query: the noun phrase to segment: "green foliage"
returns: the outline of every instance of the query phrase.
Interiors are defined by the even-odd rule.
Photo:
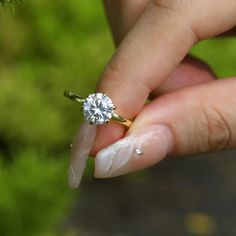
[[[20,4],[25,2],[25,0],[0,0],[0,5],[1,3],[5,10],[7,10],[9,12],[13,13],[14,15],[15,11],[15,4]]]
[[[24,4],[14,4],[15,12],[14,16],[6,11],[7,5],[0,9],[0,83],[1,87],[0,98],[0,153],[2,148],[0,160],[0,234],[5,236],[26,235],[58,235],[54,232],[61,220],[65,218],[72,202],[73,195],[66,185],[67,179],[67,163],[69,152],[69,146],[78,127],[81,119],[80,107],[62,96],[65,89],[70,89],[85,95],[92,91],[101,72],[113,49],[112,43],[100,2],[93,2],[93,9],[90,2],[73,0],[68,2],[60,0],[54,3],[47,0],[28,1]],[[86,176],[91,176],[92,165],[90,163]]]
[[[10,3],[8,4],[22,3],[26,1],[22,0],[0,0],[1,4],[2,2],[3,7],[4,5]]]
[[[42,235],[50,230],[50,233],[53,233],[52,229],[65,217],[65,211],[68,207],[68,203],[72,199],[66,183],[66,162],[61,158],[57,158],[38,152],[31,150],[22,150],[24,151],[15,152],[12,156],[13,159],[11,163],[1,162],[0,165],[0,217],[0,229],[1,235],[7,236],[20,235]]]
[[[70,143],[81,118],[79,107],[64,98],[62,94],[65,89],[72,89],[84,95],[92,91],[105,63],[110,56],[113,46],[107,30],[105,20],[100,3],[95,3],[94,8],[90,9],[90,3],[74,1],[59,1],[55,3],[44,0],[30,1],[23,5],[17,5],[15,18],[3,11],[0,15],[0,52],[0,71],[1,82],[0,105],[1,110],[5,111],[0,117],[0,136],[10,145],[32,145],[45,148],[61,149],[65,143]]]

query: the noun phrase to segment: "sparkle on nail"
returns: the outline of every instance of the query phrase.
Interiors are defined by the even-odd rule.
[[[141,156],[143,155],[143,152],[141,148],[136,148],[135,151],[136,155]]]
[[[83,104],[83,112],[86,119],[92,124],[101,125],[99,124],[104,124],[108,122],[109,122],[112,117],[114,110],[114,106],[111,100],[106,94],[98,93],[93,93],[95,94],[91,94],[86,98],[84,103]]]

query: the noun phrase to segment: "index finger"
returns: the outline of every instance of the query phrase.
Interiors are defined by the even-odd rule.
[[[194,36],[189,28],[182,22],[182,18],[176,13],[165,8],[157,6],[151,2],[142,16],[135,26],[126,37],[120,45],[113,57],[106,67],[97,86],[97,91],[105,93],[111,98],[117,108],[117,113],[127,118],[132,119],[139,113],[148,97],[150,92],[160,84],[184,57],[192,46],[195,41]],[[99,127],[95,143],[91,153],[94,155],[102,148],[112,143],[123,136],[125,128],[119,125],[113,123]]]
[[[211,1],[201,2],[189,1],[187,3],[183,1],[187,6],[176,6],[175,1],[152,1],[148,6],[140,19],[122,42],[111,60],[106,67],[97,87],[97,91],[105,93],[110,97],[117,108],[117,113],[120,115],[130,119],[134,118],[140,111],[144,105],[149,93],[160,84],[167,77],[186,55],[194,43],[198,41],[197,32],[197,26],[201,27],[199,35],[203,38],[216,34],[233,26],[232,18],[217,30],[214,26],[211,32],[208,26],[217,24],[213,20],[218,11],[221,12],[223,6],[217,6],[213,14],[209,14],[208,8],[212,6]],[[100,149],[112,143],[123,136],[125,131],[124,127],[116,124],[111,124],[100,127],[99,129],[94,146],[92,150],[92,154],[96,154]],[[201,10],[203,4],[205,8],[204,12],[199,13],[197,9]],[[189,4],[195,2],[194,12]],[[203,22],[207,19],[206,27],[203,27]],[[212,22],[208,21],[212,16]]]

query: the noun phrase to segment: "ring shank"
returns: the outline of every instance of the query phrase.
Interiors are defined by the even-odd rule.
[[[66,90],[65,92],[64,90],[64,96],[65,96],[71,100],[78,103],[84,103],[86,99],[70,91]],[[115,113],[114,112],[111,119],[118,122],[119,123],[127,127],[128,128],[132,125],[132,121],[129,120]]]
[[[129,119],[124,118],[119,115],[115,113],[113,113],[112,119],[129,128],[132,124],[132,121],[128,120]]]
[[[70,91],[66,90],[64,92],[64,96],[65,96],[75,102],[83,103],[85,100],[84,98]]]

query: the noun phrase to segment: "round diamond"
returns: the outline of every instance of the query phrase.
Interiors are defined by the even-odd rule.
[[[85,117],[90,123],[95,124],[104,124],[108,122],[112,117],[114,109],[114,106],[111,100],[107,95],[100,93],[93,93],[95,94],[90,94],[85,100],[83,104],[83,112]]]

